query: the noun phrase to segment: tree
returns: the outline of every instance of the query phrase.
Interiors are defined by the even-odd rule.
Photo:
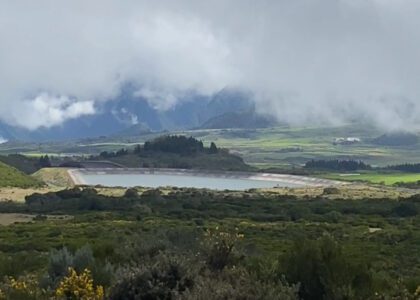
[[[140,154],[142,152],[142,148],[141,145],[136,145],[133,152],[135,153],[133,154]]]
[[[48,155],[44,155],[46,156],[41,156],[39,159],[39,164],[41,168],[47,168],[52,166],[51,164],[50,157],[49,159]]]
[[[210,145],[209,152],[210,154],[214,154],[218,153],[218,149],[215,143],[213,142],[212,141]]]

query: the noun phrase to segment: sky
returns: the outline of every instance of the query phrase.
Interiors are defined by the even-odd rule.
[[[297,125],[319,123],[338,124],[362,119],[389,130],[420,130],[420,0],[222,0],[202,1],[190,0],[154,1],[132,0],[83,0],[61,1],[0,0],[0,122],[32,130],[42,127],[58,126],[67,120],[97,113],[101,103],[115,99],[124,83],[130,82],[139,87],[134,96],[147,98],[152,104],[162,110],[169,109],[182,99],[182,94],[189,90],[209,96],[226,87],[245,90],[251,93],[259,111],[273,115],[282,121]]]

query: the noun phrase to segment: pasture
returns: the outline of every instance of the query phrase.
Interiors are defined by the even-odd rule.
[[[378,184],[392,185],[401,182],[407,183],[408,182],[416,182],[420,180],[420,174],[414,173],[372,173],[350,174],[340,174],[332,173],[330,174],[322,175],[322,177],[330,179],[350,181],[360,181]]]

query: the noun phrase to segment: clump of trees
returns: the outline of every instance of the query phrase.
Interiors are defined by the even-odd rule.
[[[127,155],[131,153],[139,155],[146,153],[157,152],[177,154],[185,155],[199,153],[217,154],[219,150],[213,141],[208,148],[204,146],[203,142],[192,137],[188,137],[180,135],[167,135],[156,138],[150,141],[146,141],[143,146],[137,144],[131,152],[127,149],[123,148],[115,152],[104,151],[99,154],[100,158],[110,158],[119,157]]]
[[[390,170],[394,170],[398,171],[414,173],[420,173],[420,163],[416,163],[412,164],[407,163],[405,164],[395,165],[387,166],[386,169]]]
[[[306,163],[304,167],[308,169],[332,170],[337,171],[348,171],[365,170],[369,170],[373,168],[369,165],[361,161],[351,160],[311,160]]]
[[[40,156],[38,164],[39,164],[40,168],[47,168],[52,166],[50,159],[48,155],[44,155],[46,156]]]
[[[115,152],[111,152],[105,151],[101,152],[99,156],[102,158],[108,158],[119,157],[124,156],[129,154],[129,151],[127,149],[123,148]]]
[[[205,148],[202,141],[196,139],[192,137],[188,137],[179,135],[169,135],[165,136],[159,137],[151,141],[145,142],[143,149],[145,151],[152,151],[172,153],[181,154],[189,154],[205,152],[212,153],[217,153],[218,151],[217,146],[212,142],[209,148]]]

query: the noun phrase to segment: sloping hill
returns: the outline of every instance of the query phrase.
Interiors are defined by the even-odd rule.
[[[42,186],[42,183],[36,179],[31,177],[12,167],[0,162],[0,187],[16,187],[25,188]]]
[[[65,188],[74,186],[74,184],[66,168],[43,168],[38,171],[32,175],[32,177],[46,184],[50,187],[59,188]]]
[[[40,168],[39,162],[39,158],[34,157],[30,157],[18,154],[10,154],[8,155],[0,155],[0,161],[9,166],[11,166],[25,173],[26,174],[32,174],[39,170]]]
[[[408,146],[415,145],[418,143],[419,139],[417,135],[412,133],[404,132],[398,132],[394,133],[391,133],[385,134],[373,140],[373,143],[377,145],[388,146]]]
[[[247,129],[260,128],[265,128],[274,126],[278,123],[275,120],[267,116],[257,114],[253,111],[245,111],[243,112],[229,112],[212,118],[207,121],[203,124],[201,126],[202,129],[213,129],[236,128],[243,128]]]

